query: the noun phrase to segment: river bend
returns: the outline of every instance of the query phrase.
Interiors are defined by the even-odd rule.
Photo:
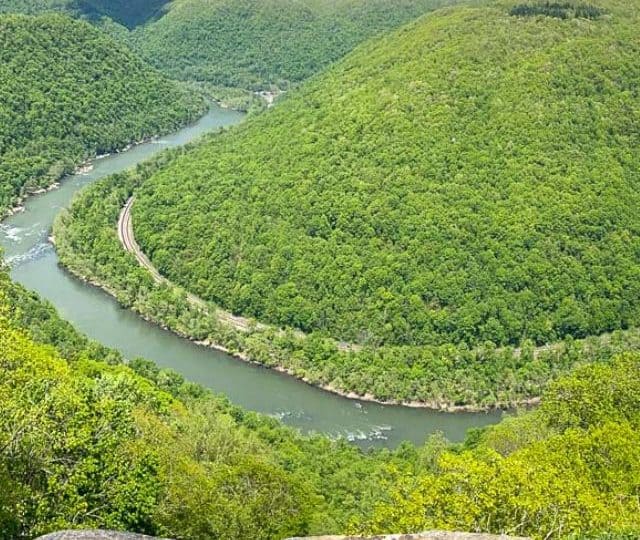
[[[104,177],[131,167],[164,149],[185,144],[208,132],[241,122],[243,114],[215,107],[196,123],[176,133],[135,147],[125,152],[95,160],[92,169],[66,178],[60,188],[28,199],[24,211],[8,218],[0,226],[0,245],[10,266],[12,278],[52,302],[61,315],[90,337],[120,351],[126,358],[145,357],[164,367],[174,368],[188,379],[225,394],[235,403],[244,407],[280,418],[283,422],[308,432],[312,431],[324,433],[332,437],[344,437],[363,446],[395,446],[403,439],[420,444],[432,432],[441,431],[453,441],[461,440],[468,428],[496,422],[500,417],[500,413],[448,413],[354,401],[328,393],[285,375],[240,361],[220,352],[199,346],[147,322],[131,311],[119,307],[116,301],[106,293],[75,278],[59,266],[55,251],[47,239],[54,219],[58,212],[69,205],[75,193],[83,187]]]

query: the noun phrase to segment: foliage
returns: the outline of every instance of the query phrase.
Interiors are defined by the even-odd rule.
[[[512,18],[504,10],[450,11],[409,28],[381,46],[369,45],[326,76],[330,81],[349,79],[339,90],[321,78],[271,112],[232,132],[209,138],[203,145],[168,152],[131,172],[107,178],[82,194],[55,225],[62,260],[76,271],[109,284],[123,302],[183,333],[219,341],[268,365],[280,364],[312,380],[383,397],[491,404],[538,395],[547,381],[578,365],[576,371],[551,383],[539,409],[472,433],[462,446],[452,446],[436,435],[424,447],[365,453],[344,443],[300,435],[275,420],[242,409],[171,372],[139,358],[124,366],[120,355],[81,336],[50,307],[0,272],[0,539],[27,538],[59,528],[107,527],[181,538],[258,539],[344,531],[375,533],[442,528],[529,534],[536,538],[636,538],[640,532],[640,353],[615,353],[638,346],[638,331],[631,330],[585,339],[568,338],[545,349],[525,340],[519,350],[483,341],[509,344],[528,336],[540,341],[636,325],[633,280],[637,275],[637,224],[634,219],[637,155],[629,141],[637,133],[636,68],[629,58],[638,52],[630,22],[620,22],[622,3],[605,3],[613,18],[578,22]],[[419,282],[426,290],[452,293],[426,305],[433,312],[445,306],[451,327],[438,328],[436,345],[401,332],[394,317],[388,329],[373,316],[364,348],[344,353],[328,335],[349,336],[350,326],[341,327],[329,317],[307,337],[271,328],[235,333],[187,302],[184,289],[158,285],[119,247],[113,226],[123,203],[135,190],[143,203],[135,208],[150,254],[193,289],[206,288],[207,265],[213,263],[251,277],[259,267],[277,281],[310,261],[321,264],[306,275],[315,277],[337,255],[324,244],[339,250],[350,243],[356,277],[375,282],[376,259],[354,241],[368,237],[368,248],[396,273],[410,280],[413,262],[398,255],[401,242],[413,236],[433,250],[440,248],[458,266]],[[467,56],[458,55],[458,20],[466,21],[469,37],[485,32],[515,41],[513,61],[530,67],[520,74],[497,62],[498,50],[487,48],[505,87],[532,110],[526,94],[517,92],[519,77],[533,78],[529,91],[545,86],[531,74],[535,64],[560,96],[570,95],[569,103],[539,100],[554,112],[555,128],[543,137],[500,92],[478,97],[486,68],[471,37]],[[400,109],[409,106],[417,119],[431,118],[435,162],[413,160],[448,181],[410,184],[413,172],[405,162],[402,177],[386,177],[391,164],[419,155]],[[404,102],[402,66],[422,29],[425,49],[417,57],[436,65],[430,93],[420,89],[421,65],[412,62],[409,89],[431,104],[423,110],[417,99]],[[469,107],[482,109],[483,98],[506,109],[497,125],[486,114],[465,125],[466,106],[436,85],[448,73],[468,93]],[[404,212],[417,207],[449,209],[435,217],[449,235],[425,240],[422,221],[406,234],[398,200]],[[86,104],[82,95],[58,117],[49,116],[27,137],[21,130],[8,132],[27,146],[43,132],[74,133],[65,122]],[[454,313],[503,294],[491,332]],[[60,17],[2,19],[0,25],[44,24],[53,41],[70,38],[76,25]],[[274,305],[286,311],[255,313],[299,327],[307,305],[279,291]],[[552,320],[534,334],[502,328],[503,339],[493,339],[510,309],[516,321],[528,321],[529,311]],[[99,136],[117,139],[106,127],[79,127],[78,159],[100,149]],[[584,53],[567,36],[589,46],[591,71],[556,72]],[[505,196],[509,206],[490,214],[472,189]],[[445,167],[428,168],[445,155],[438,141],[451,135],[462,144]],[[370,304],[348,303],[358,338]],[[486,128],[507,159],[480,145],[480,123]],[[532,306],[509,294],[516,282],[539,302]],[[393,313],[392,285],[385,284],[378,307]],[[470,230],[478,215],[495,218],[494,228]],[[380,74],[363,59],[384,67],[385,86],[367,89]],[[321,90],[329,86],[337,111],[328,113]],[[487,230],[502,233],[499,244],[474,238]],[[140,128],[139,119],[124,121],[123,140]],[[367,223],[375,229],[372,238],[348,230]],[[544,301],[556,295],[564,309],[560,317]],[[2,109],[4,130],[23,126]],[[317,261],[303,250],[308,235],[320,257]],[[272,238],[273,254],[258,253],[260,241]],[[439,55],[446,53],[458,58],[454,74]],[[534,144],[542,169],[537,170],[525,144]],[[200,250],[198,235],[209,234],[217,241]],[[243,289],[239,311],[246,311],[253,300]],[[508,176],[524,164],[523,175],[533,186]],[[191,115],[186,99],[172,121]],[[533,36],[552,52],[531,51]],[[41,150],[56,149],[56,139],[43,138]],[[162,209],[176,224],[151,215],[153,209]],[[365,106],[351,112],[336,98]],[[542,108],[535,108],[540,126],[549,121]],[[242,266],[253,254],[267,264]],[[549,271],[552,260],[571,280]],[[604,69],[606,54],[619,77]],[[331,151],[338,164],[327,163],[324,146]],[[177,199],[175,182],[183,190],[184,206]],[[389,50],[405,32],[413,37]],[[174,269],[168,254],[185,262]],[[85,45],[65,62],[82,57]],[[588,123],[588,109],[600,120]],[[497,137],[503,127],[512,140]],[[199,282],[186,283],[191,271]],[[409,153],[397,152],[401,140]],[[278,189],[293,199],[277,198]],[[96,33],[90,41],[107,39]]]
[[[56,12],[68,14],[72,14],[76,13],[73,8],[73,3],[69,0],[5,0],[0,5],[0,13],[20,13],[32,15],[40,14],[50,12]]]
[[[130,46],[171,77],[218,86],[217,94],[226,94],[225,87],[249,90],[284,89],[320,71],[367,39],[398,26],[429,11],[459,0],[400,0],[391,4],[384,0],[85,0],[8,0],[0,5],[0,11],[33,14],[54,11],[89,20],[121,42]]]
[[[236,538],[234,530],[247,530],[246,538],[278,538],[305,529],[307,506],[304,487],[287,473],[263,456],[268,452],[259,444],[251,445],[250,438],[237,432],[234,451],[245,450],[242,460],[228,453],[221,433],[195,448],[177,442],[192,420],[171,399],[125,368],[112,368],[93,362],[76,362],[72,370],[49,349],[35,346],[20,334],[2,325],[0,339],[2,366],[0,381],[2,408],[0,431],[2,464],[21,500],[9,513],[12,524],[0,530],[19,530],[6,538],[22,537],[78,525],[156,533],[167,533],[184,538]],[[200,527],[196,533],[182,527],[183,506],[197,512],[190,525]],[[183,486],[189,486],[189,496],[203,496],[198,486],[206,488],[207,498],[213,508],[201,514],[204,497],[188,502]],[[218,413],[211,424],[232,422],[225,415]],[[267,524],[260,511],[272,516],[273,522]],[[221,508],[219,523],[212,520]],[[260,490],[269,490],[268,500]]]
[[[25,538],[58,528],[111,527],[188,539],[211,538],[277,538],[297,534],[343,532],[349,527],[355,532],[385,532],[439,528],[530,534],[535,538],[634,538],[640,531],[637,508],[640,501],[640,354],[623,354],[608,365],[584,366],[553,384],[544,397],[542,407],[471,435],[464,445],[453,447],[436,434],[422,449],[403,444],[393,453],[386,451],[365,454],[344,442],[332,442],[322,437],[303,437],[270,418],[242,410],[150,362],[138,359],[129,366],[107,364],[98,348],[92,357],[77,353],[88,345],[44,303],[39,308],[49,314],[48,321],[24,317],[23,311],[35,310],[39,301],[1,273],[0,284],[0,538]],[[75,352],[73,361],[62,360],[56,347]],[[60,333],[42,331],[39,327],[60,328]],[[16,299],[26,303],[17,310]]]
[[[109,364],[120,364],[123,360],[119,352],[92,341],[76,331],[70,323],[60,318],[53,305],[40,299],[37,294],[27,290],[20,286],[11,282],[7,273],[0,271],[0,292],[4,301],[2,307],[15,326],[28,333],[31,338],[37,343],[51,345],[65,358],[69,360],[77,360],[85,358],[98,358]]]
[[[134,27],[162,16],[168,0],[80,0],[79,4],[82,10],[90,15],[96,13],[103,17],[107,17],[130,28]]]
[[[52,14],[35,17],[12,15],[0,15],[0,182],[0,208],[4,209],[27,192],[50,184],[96,153],[112,152],[131,142],[172,130],[194,118],[203,111],[205,105],[201,98],[163,77],[124,48],[88,24]]]
[[[552,19],[511,18],[505,8],[445,9],[360,50],[263,115],[183,153],[174,154],[131,176],[109,180],[80,199],[59,227],[61,259],[79,274],[93,277],[118,291],[120,301],[186,335],[217,342],[269,366],[280,365],[298,376],[329,387],[401,401],[417,400],[444,407],[462,404],[503,405],[539,396],[545,384],[580,360],[602,361],[626,347],[637,348],[637,330],[615,333],[638,325],[638,250],[637,189],[639,148],[632,140],[639,131],[637,37],[633,26],[637,12],[607,1],[608,17],[574,24]],[[121,206],[135,190],[134,219],[138,241],[160,271],[178,285],[238,313],[311,332],[311,340],[273,330],[235,333],[188,304],[184,290],[157,286],[118,245],[113,229]],[[334,340],[359,342],[363,347],[351,352],[339,351]],[[482,35],[492,35],[483,48],[476,45]],[[531,346],[557,340],[557,345],[535,349]]]
[[[451,2],[446,0],[323,0],[175,0],[167,6],[165,15],[152,23],[136,29],[132,37],[133,44],[148,60],[165,72],[179,79],[205,81],[219,85],[259,90],[273,86],[283,89],[318,72],[368,38],[400,25],[428,11]]]
[[[514,16],[534,16],[543,15],[562,19],[577,18],[597,19],[604,14],[604,10],[592,5],[573,2],[553,2],[547,1],[537,3],[516,5],[511,9],[510,14]]]
[[[314,384],[320,384],[346,392],[372,395],[381,400],[422,401],[436,408],[449,408],[459,405],[481,408],[511,405],[524,402],[540,395],[546,383],[580,362],[605,362],[618,352],[640,349],[640,332],[633,330],[582,340],[568,339],[549,347],[535,348],[531,342],[525,342],[521,348],[497,348],[489,343],[473,349],[465,346],[385,346],[348,352],[339,350],[335,341],[316,333],[305,338],[292,332],[283,333],[271,328],[257,327],[249,332],[234,331],[215,316],[216,306],[210,305],[208,311],[188,302],[185,291],[174,286],[157,286],[147,271],[140,267],[134,257],[121,248],[115,227],[121,209],[130,196],[158,170],[164,169],[179,157],[192,151],[190,147],[164,153],[130,172],[109,177],[91,186],[76,197],[69,212],[61,213],[53,227],[60,261],[75,273],[103,285],[123,304],[181,335],[216,343],[266,365],[284,367],[291,373]]]
[[[628,299],[640,297],[638,193],[640,106],[636,89],[640,84],[638,9],[612,4],[610,17],[571,25],[551,18],[513,18],[502,8],[460,8],[440,10],[401,31],[362,48],[266,113],[190,152],[153,176],[140,190],[133,210],[138,242],[163,275],[201,297],[264,322],[324,332],[338,339],[368,345],[482,344],[517,345],[525,338],[540,344],[638,326],[640,306]]]
[[[640,462],[638,428],[640,421],[640,382],[638,378],[640,355],[622,355],[612,365],[585,367],[554,385],[547,393],[541,410],[488,429],[473,448],[458,452],[447,451],[439,455],[435,469],[426,473],[401,477],[390,489],[387,502],[378,506],[369,520],[356,526],[355,530],[378,533],[405,530],[413,531],[434,528],[502,532],[542,538],[634,538],[640,533],[640,519],[637,510],[640,499]],[[611,406],[598,415],[599,399],[605,395],[616,396],[621,407]],[[505,436],[521,442],[504,451],[503,440]],[[565,411],[579,409],[565,422]],[[622,388],[617,388],[620,380],[630,381]],[[566,389],[581,388],[579,395]],[[532,429],[538,434],[531,438]]]
[[[189,88],[193,88],[196,93],[206,96],[206,98],[216,102],[222,107],[251,114],[256,114],[266,109],[267,105],[264,99],[256,93],[239,88],[223,87],[204,82],[191,81],[183,84]]]
[[[1,274],[0,285],[0,479],[0,528],[5,538],[29,536],[61,527],[107,526],[183,538],[277,538],[291,534],[343,531],[349,521],[354,530],[372,532],[423,529],[433,527],[530,534],[536,538],[583,537],[633,537],[639,530],[637,507],[639,494],[640,355],[623,355],[607,366],[587,366],[553,384],[545,396],[541,408],[484,430],[456,449],[435,436],[420,450],[404,444],[394,453],[364,454],[345,443],[333,443],[321,437],[302,437],[274,420],[240,409],[148,361],[135,360],[129,368],[93,360],[102,358],[100,348],[87,358],[87,340],[78,335],[45,304],[39,309],[50,316],[25,318],[24,311],[36,312],[38,300]],[[53,347],[35,343],[30,336],[72,351],[73,362],[64,362]],[[61,331],[43,332],[40,326]]]
[[[348,521],[370,509],[378,498],[377,484],[389,466],[406,470],[417,466],[416,456],[384,451],[366,454],[344,442],[333,442],[321,436],[305,437],[276,420],[240,409],[170,370],[162,370],[149,361],[136,359],[125,369],[118,354],[86,339],[58,316],[53,308],[10,280],[6,273],[0,272],[0,524],[0,538],[14,539],[66,527],[110,527],[170,536],[174,538],[281,538],[288,535],[344,530]],[[58,353],[65,350],[66,362]]]

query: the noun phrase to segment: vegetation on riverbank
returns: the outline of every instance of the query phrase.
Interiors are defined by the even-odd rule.
[[[176,153],[131,175],[108,180],[81,196],[58,227],[61,260],[74,271],[117,290],[121,302],[182,334],[213,342],[269,366],[278,366],[317,385],[380,399],[451,407],[459,405],[486,407],[526,402],[540,395],[546,383],[581,361],[602,361],[623,350],[637,348],[638,303],[640,222],[636,210],[640,153],[631,141],[640,124],[637,95],[625,89],[640,81],[640,71],[633,51],[640,46],[632,25],[638,12],[614,2],[605,2],[607,17],[580,21],[512,16],[509,7],[443,10],[362,49],[269,112],[188,151]],[[137,241],[163,275],[187,290],[235,312],[309,332],[308,340],[270,330],[236,333],[189,305],[183,290],[157,287],[116,242],[114,226],[121,205],[135,189],[138,198],[133,210]],[[333,338],[360,343],[358,351],[338,351]],[[455,85],[446,80],[453,57],[456,65]],[[466,47],[491,34],[485,48]]]
[[[168,371],[140,359],[125,368],[118,353],[87,340],[59,318],[53,308],[11,281],[3,271],[0,280],[0,539],[14,540],[62,528],[106,527],[188,539],[272,539],[312,533],[383,532],[444,528],[529,534],[536,538],[611,537],[640,534],[640,519],[637,511],[640,476],[639,462],[640,356],[626,354],[609,365],[584,367],[551,387],[538,411],[510,419],[494,427],[471,433],[463,445],[452,446],[436,434],[421,449],[404,444],[395,451],[362,452],[344,442],[332,442],[322,436],[302,437],[273,419],[245,411]]]
[[[87,23],[52,14],[34,17],[17,15],[0,15],[0,182],[0,209],[4,210],[26,193],[51,184],[93,155],[116,151],[132,142],[173,130],[199,116],[207,106],[199,95],[166,78],[140,60],[127,49]]]
[[[401,476],[385,487],[386,500],[365,523],[354,528],[359,532],[416,531],[438,528],[472,531],[499,531],[536,538],[605,539],[631,540],[640,536],[640,430],[640,355],[628,354],[619,357],[610,365],[586,366],[552,385],[545,395],[540,410],[503,422],[468,440],[463,452],[444,452],[434,457],[429,472]]]
[[[415,402],[419,405],[445,409],[461,407],[480,409],[526,403],[539,396],[547,382],[582,362],[605,362],[616,354],[628,350],[640,350],[640,331],[634,330],[581,340],[569,339],[547,348],[535,348],[532,342],[525,342],[520,349],[490,345],[476,348],[449,345],[428,347],[395,346],[369,347],[351,352],[339,350],[335,341],[319,333],[312,333],[305,338],[292,331],[282,332],[275,328],[255,328],[249,332],[237,331],[215,317],[216,306],[211,304],[207,310],[188,301],[186,291],[175,286],[156,284],[148,271],[139,266],[134,256],[125,251],[118,240],[116,226],[120,212],[128,198],[158,170],[164,169],[180,155],[189,154],[191,148],[167,151],[130,172],[112,176],[89,187],[75,198],[69,212],[63,211],[55,221],[54,230],[59,260],[75,274],[104,287],[124,305],[183,336],[221,346],[233,353],[270,367],[282,369],[313,384],[345,394],[351,393],[381,401]]]
[[[188,88],[192,88],[194,92],[203,95],[208,99],[217,103],[222,107],[246,113],[250,115],[260,112],[266,109],[268,104],[263,97],[256,93],[239,88],[223,87],[204,82],[185,82],[184,85]]]
[[[125,365],[120,354],[82,336],[49,305],[17,284],[0,267],[0,540],[26,539],[55,529],[96,527],[121,529],[187,540],[279,540],[286,536],[329,533],[393,533],[437,528],[528,535],[537,540],[570,539],[631,540],[640,534],[640,330],[620,330],[637,322],[638,274],[638,70],[637,5],[621,0],[593,0],[606,9],[593,20],[535,12],[511,15],[512,2],[499,2],[499,9],[449,11],[433,20],[421,51],[415,25],[384,42],[381,50],[368,46],[274,111],[199,145],[164,153],[132,171],[107,178],[78,195],[70,212],[61,214],[54,229],[62,261],[76,273],[111,289],[121,303],[180,333],[221,344],[269,366],[281,366],[311,382],[391,399],[433,401],[434,405],[511,403],[544,394],[539,408],[469,434],[464,444],[452,445],[436,434],[424,445],[364,453],[344,442],[299,434],[273,419],[243,410],[173,372],[138,358]],[[307,337],[273,328],[235,332],[192,303],[178,286],[158,285],[118,243],[115,225],[122,206],[134,192],[148,198],[140,213],[155,260],[186,280],[192,271],[196,292],[207,291],[207,264],[229,269],[223,279],[249,279],[279,311],[255,313],[310,330]],[[339,351],[332,336],[345,336],[327,310],[323,325],[308,324],[316,306],[299,300],[287,283],[347,265],[355,260],[345,284],[381,279],[380,306],[390,328],[374,317],[359,351]],[[444,339],[434,346],[408,332],[423,319],[398,325],[394,275],[409,279],[413,261],[396,256],[414,236],[453,265],[418,283],[433,293],[426,308],[442,311],[454,328],[434,327]],[[386,257],[379,261],[354,248],[334,265],[325,243],[340,249],[370,225],[377,235],[367,248]],[[401,214],[422,206],[436,212],[425,239],[420,219],[407,234]],[[89,94],[59,117],[43,116],[52,126],[83,127],[73,115],[88,108]],[[519,332],[528,316],[543,313],[551,294],[565,310]],[[475,319],[454,314],[494,295],[500,300],[492,319],[482,303]],[[304,236],[314,237],[321,267],[306,268]],[[541,99],[535,108],[525,93],[552,87],[563,103]],[[13,138],[30,118],[0,110]],[[206,220],[223,229],[204,250],[192,235],[208,233]],[[230,290],[244,310],[261,302],[243,287]],[[419,155],[433,151],[444,180],[436,182]],[[93,125],[75,134],[82,148],[104,133]],[[403,130],[422,116],[420,150]],[[372,305],[347,302],[356,327]],[[477,217],[490,215],[496,236],[487,243]],[[411,184],[413,162],[423,165],[428,182]],[[53,23],[45,34],[56,44],[69,36]],[[319,90],[328,88],[338,104],[332,117]],[[482,93],[495,76],[509,92]],[[554,45],[550,54],[530,49],[531,40]],[[496,128],[488,112],[516,117]],[[283,226],[299,213],[303,235]],[[528,155],[531,134],[549,129]],[[245,224],[241,202],[249,219],[262,219],[258,231]],[[565,334],[570,337],[546,348],[534,345]],[[399,68],[413,54],[410,82]],[[130,99],[127,85],[116,87],[119,99]],[[287,281],[276,302],[268,294]],[[609,329],[615,332],[583,339],[579,336]],[[25,143],[49,128],[42,122]],[[496,60],[510,57],[522,72]],[[339,101],[366,105],[347,111]],[[448,153],[436,143],[451,136]],[[425,61],[435,78],[423,80]],[[154,208],[166,214],[167,220],[148,214]],[[346,291],[331,289],[337,304]],[[252,281],[258,267],[269,276]],[[416,97],[405,101],[404,83]],[[462,122],[479,109],[476,123]],[[480,138],[481,124],[494,138]],[[448,88],[464,89],[453,100]],[[541,306],[525,302],[538,294]],[[41,149],[56,147],[45,137]],[[170,256],[184,258],[180,269]],[[278,199],[278,190],[295,198]],[[450,331],[465,337],[450,341]],[[511,262],[507,248],[520,257]],[[272,139],[259,139],[260,128]],[[500,52],[488,45],[496,38]]]
[[[353,516],[362,514],[377,500],[376,485],[388,467],[414,468],[418,452],[377,452],[366,455],[346,442],[333,442],[323,437],[303,437],[273,419],[240,409],[169,370],[159,370],[154,364],[140,359],[125,367],[119,354],[84,338],[58,316],[52,307],[13,283],[4,272],[0,273],[0,497],[0,539],[26,538],[64,527],[98,527],[128,530],[186,539],[223,538],[278,538],[315,531],[344,530]]]

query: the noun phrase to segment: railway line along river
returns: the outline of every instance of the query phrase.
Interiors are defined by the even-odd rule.
[[[61,315],[90,337],[122,352],[127,358],[144,357],[154,361],[160,366],[174,369],[190,380],[227,395],[233,402],[246,408],[281,418],[283,422],[303,430],[321,432],[333,437],[344,437],[363,446],[395,446],[404,439],[421,444],[430,433],[441,431],[452,440],[461,440],[468,428],[498,422],[501,413],[449,413],[355,401],[340,397],[308,385],[289,376],[243,362],[217,351],[199,346],[147,322],[132,312],[122,308],[106,293],[75,278],[59,266],[55,251],[48,238],[53,221],[58,212],[69,204],[74,194],[85,186],[108,175],[131,167],[163,149],[185,144],[204,134],[240,122],[244,115],[213,106],[210,112],[193,125],[173,134],[132,148],[128,151],[95,160],[91,169],[66,178],[58,189],[28,198],[24,211],[7,218],[0,226],[0,244],[14,279],[53,303]]]

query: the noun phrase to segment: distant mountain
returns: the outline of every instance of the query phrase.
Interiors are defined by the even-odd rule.
[[[0,12],[37,14],[54,11],[91,21],[144,55],[147,60],[173,78],[211,83],[218,86],[257,90],[270,89],[274,86],[283,89],[320,71],[349,52],[360,43],[376,35],[397,27],[438,7],[455,3],[459,0],[288,0],[7,0],[0,5]]]
[[[134,41],[141,52],[160,69],[177,78],[205,81],[225,86],[261,89],[274,85],[282,88],[313,75],[354,48],[358,44],[374,35],[399,26],[439,6],[451,4],[453,0],[311,0],[175,0],[165,7],[166,14],[154,22],[136,30]]]
[[[90,19],[95,19],[103,17],[108,17],[129,28],[139,25],[161,14],[163,7],[169,0],[4,0],[0,5],[0,12],[10,12],[32,14],[38,14],[53,11],[62,12],[70,15],[86,17]]]
[[[203,102],[146,64],[127,49],[87,23],[56,14],[39,16],[0,15],[0,173],[0,208],[6,207],[26,190],[48,185],[92,155],[121,148],[130,142],[171,130],[192,119],[205,108]]]

